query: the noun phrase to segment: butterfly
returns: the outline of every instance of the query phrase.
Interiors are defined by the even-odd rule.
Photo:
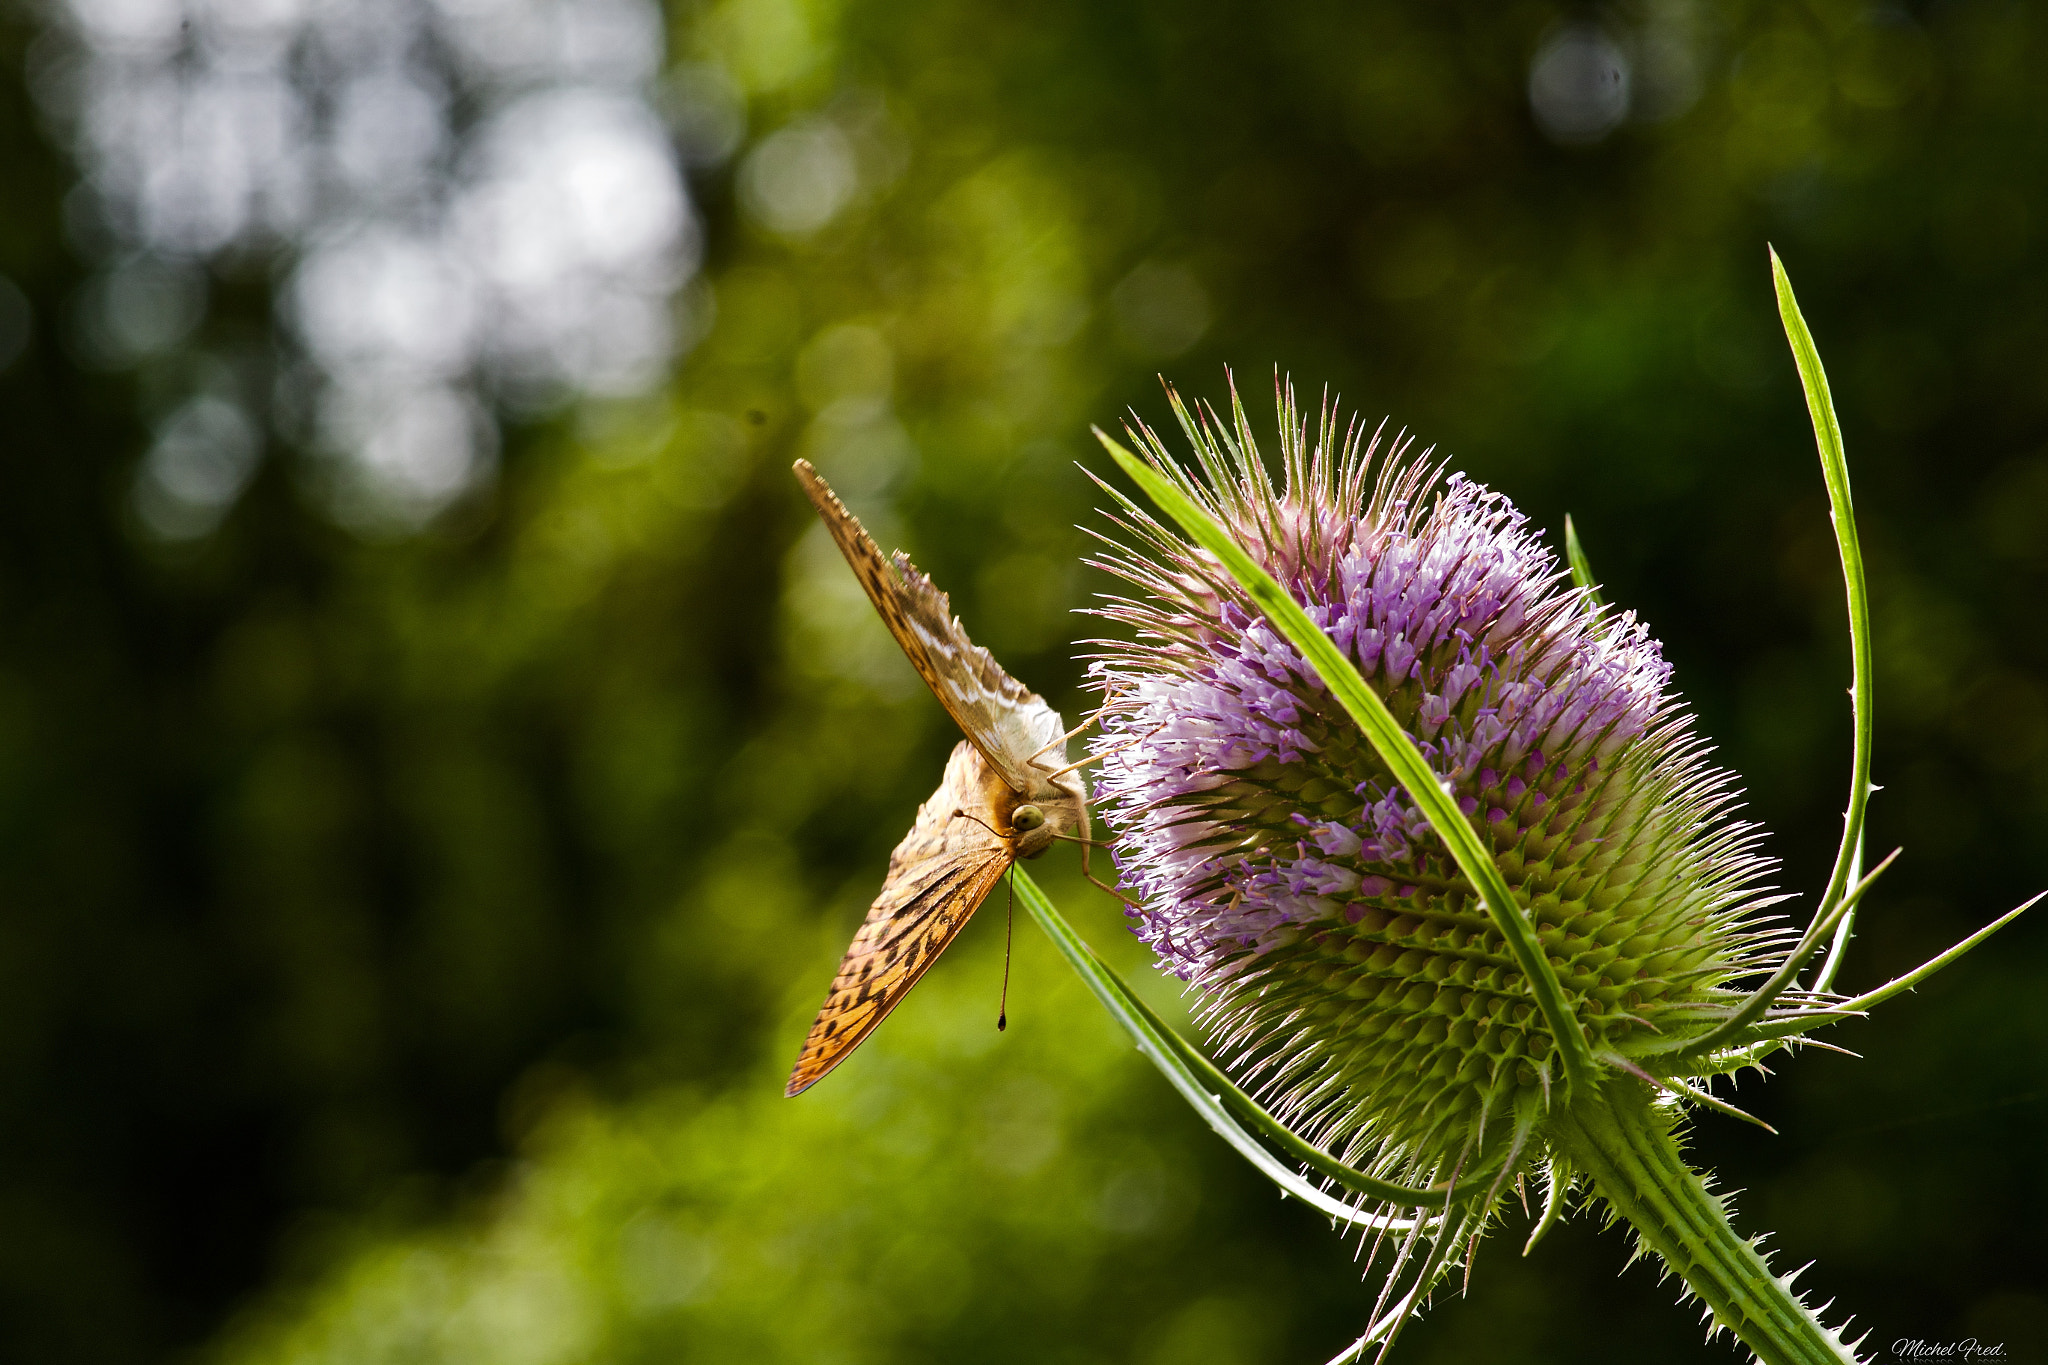
[[[886,560],[866,531],[806,460],[797,460],[793,470],[890,632],[966,737],[954,747],[939,785],[892,854],[883,886],[847,950],[791,1074],[785,1094],[794,1097],[821,1079],[867,1038],[931,966],[1017,859],[1038,857],[1060,837],[1089,837],[1084,783],[1066,757],[1067,732],[1060,714],[1009,675],[986,650],[974,645],[950,610],[949,598],[901,552]]]

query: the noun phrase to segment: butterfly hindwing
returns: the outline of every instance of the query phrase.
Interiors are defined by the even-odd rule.
[[[955,747],[938,790],[921,806],[914,825],[894,851],[885,884],[843,958],[823,1006],[806,1039],[785,1092],[792,1097],[815,1083],[855,1049],[904,997],[959,932],[1013,861],[1011,845],[994,831],[1007,825],[1003,780],[988,767],[977,748],[963,741]]]
[[[1033,758],[1042,758],[1064,730],[1060,716],[1037,695],[1011,677],[986,650],[974,645],[951,610],[948,596],[899,552],[892,561],[884,558],[874,541],[807,461],[798,460],[794,471],[884,622],[935,695],[992,768],[1015,793],[1033,791]],[[1064,745],[1058,755],[1051,768],[1065,764]]]

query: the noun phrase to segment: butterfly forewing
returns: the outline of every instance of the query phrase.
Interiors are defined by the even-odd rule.
[[[794,471],[887,626],[938,699],[997,774],[1019,795],[1034,790],[1033,759],[1042,760],[1065,728],[1057,712],[1008,674],[987,651],[973,644],[950,609],[949,599],[901,553],[887,560],[861,525],[807,461],[798,460]],[[1065,764],[1063,745],[1057,758],[1045,767],[1056,768]]]
[[[1010,844],[994,831],[1007,825],[1002,778],[991,772],[974,745],[957,744],[938,790],[921,806],[914,824],[892,855],[888,876],[840,965],[825,1002],[806,1039],[785,1092],[792,1097],[815,1083],[855,1049],[903,998],[965,924],[1013,861]]]
[[[901,553],[888,560],[811,465],[799,459],[794,471],[879,614],[914,666],[968,738],[954,750],[943,781],[893,855],[887,880],[841,964],[824,1007],[807,1038],[785,1093],[795,1095],[814,1083],[853,1051],[917,982],[1018,856],[1038,856],[1057,838],[1086,830],[1086,800],[1079,778],[1067,769],[1059,714],[1009,675],[988,652],[974,645],[950,610],[949,599]],[[1011,813],[1026,800],[1036,808],[1037,819],[1021,831]]]

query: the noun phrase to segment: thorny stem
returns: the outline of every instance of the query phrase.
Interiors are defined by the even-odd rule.
[[[1615,1214],[1634,1228],[1646,1249],[1655,1253],[1709,1307],[1717,1324],[1730,1330],[1767,1365],[1853,1365],[1857,1357],[1794,1296],[1788,1278],[1775,1277],[1752,1243],[1732,1230],[1724,1204],[1685,1163],[1672,1130],[1675,1112],[1653,1108],[1647,1086],[1617,1077],[1603,1091],[1559,1115],[1552,1137]]]
[[[1634,1227],[1646,1249],[1657,1254],[1765,1365],[1855,1365],[1855,1355],[1792,1294],[1789,1277],[1775,1277],[1753,1245],[1733,1232],[1723,1203],[1685,1162],[1672,1131],[1678,1113],[1652,1105],[1650,1088],[1625,1076],[1580,1094],[1568,1108],[1553,1110],[1549,1131],[1554,1150],[1553,1188],[1534,1241],[1560,1215],[1569,1172],[1583,1173],[1616,1215]],[[1105,1007],[1132,1035],[1144,1052],[1218,1133],[1286,1192],[1343,1221],[1372,1223],[1393,1231],[1415,1230],[1416,1220],[1363,1214],[1310,1186],[1267,1153],[1225,1110],[1239,1108],[1269,1140],[1294,1136],[1156,1018],[1078,936],[1021,866],[1015,873],[1017,896]],[[1338,1360],[1349,1360],[1369,1345],[1385,1344],[1433,1281],[1428,1276]],[[1366,1184],[1371,1195],[1404,1204],[1445,1203],[1445,1190],[1406,1190],[1346,1169],[1342,1175]],[[1310,1149],[1296,1137],[1285,1148],[1298,1161]],[[1315,1166],[1332,1176],[1330,1157],[1315,1151]]]

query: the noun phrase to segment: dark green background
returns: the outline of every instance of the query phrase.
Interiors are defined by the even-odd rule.
[[[731,0],[671,8],[671,50],[739,80],[755,138],[801,116],[833,119],[860,151],[862,192],[823,232],[778,239],[744,211],[738,161],[697,179],[717,321],[659,398],[574,412],[515,431],[497,490],[415,537],[366,541],[332,526],[281,446],[221,532],[194,549],[153,545],[129,521],[125,491],[172,368],[106,374],[73,360],[62,323],[87,269],[59,228],[74,171],[38,130],[21,77],[29,19],[0,26],[0,266],[36,307],[32,345],[0,380],[0,1357],[17,1361],[254,1360],[1322,1361],[1363,1325],[1370,1305],[1343,1243],[1228,1157],[1069,981],[1035,932],[1021,928],[1008,1036],[991,1031],[1002,935],[988,915],[856,1061],[797,1103],[778,1088],[837,954],[954,736],[872,622],[786,472],[806,452],[952,593],[971,630],[1073,716],[1086,594],[1088,424],[1165,415],[1154,372],[1212,399],[1234,365],[1262,422],[1273,366],[1420,435],[1554,530],[1570,510],[1613,597],[1648,617],[1806,909],[1832,855],[1847,774],[1846,638],[1824,493],[1768,286],[1765,241],[1784,254],[1836,385],[1871,575],[1878,649],[1875,850],[1907,849],[1869,908],[1844,981],[1859,988],[1912,964],[2048,882],[2048,99],[2048,17],[2028,5],[1173,4]],[[1783,1137],[1708,1118],[1694,1148],[1813,1292],[1891,1341],[1975,1336],[2047,1360],[2048,929],[2024,920],[1932,986],[1837,1034],[1866,1060],[1808,1053],[1739,1092]],[[1515,1219],[1400,1349],[1410,1361],[1727,1360],[1621,1237],[1581,1216],[1525,1262]],[[1697,103],[1578,148],[1546,141],[1528,111],[1528,63],[1554,24],[1591,17],[1622,38],[1683,32],[1700,62]],[[271,346],[261,272],[223,277],[198,347]],[[1198,281],[1209,324],[1190,348],[1145,327],[1144,288]],[[1061,855],[1042,874],[1092,940],[1137,957]]]

